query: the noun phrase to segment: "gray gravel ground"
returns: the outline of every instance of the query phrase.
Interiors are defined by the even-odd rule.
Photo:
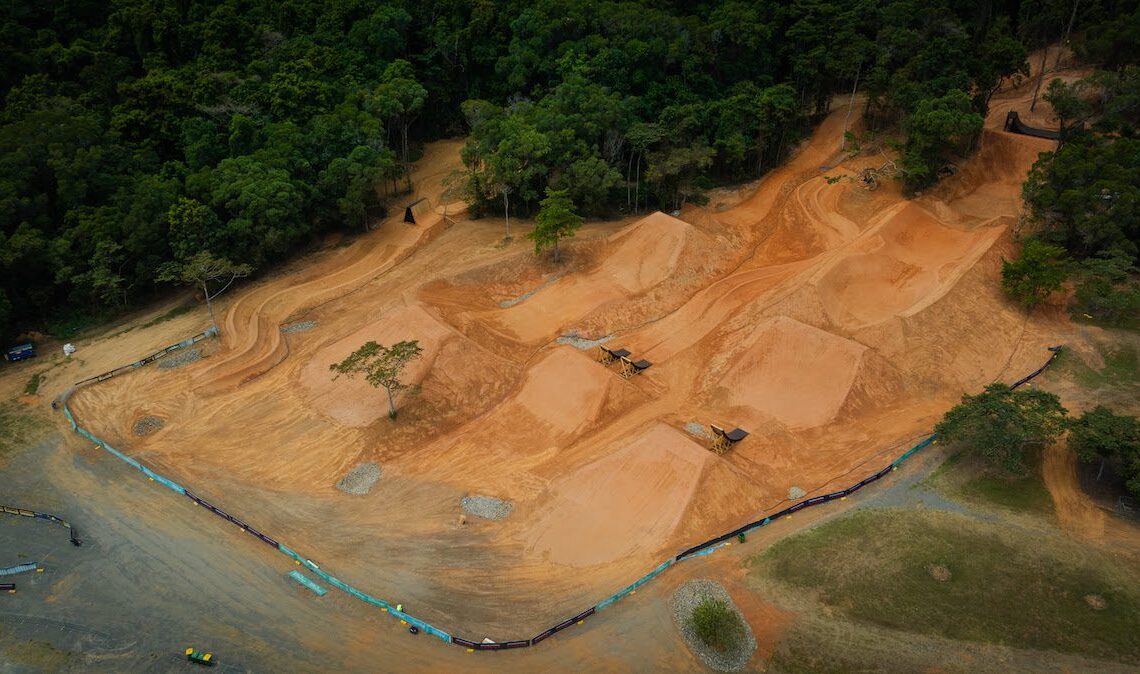
[[[670,601],[674,621],[689,649],[700,658],[702,662],[715,671],[726,672],[741,671],[756,649],[757,644],[751,628],[740,611],[735,605],[727,591],[718,583],[705,579],[695,579],[689,581],[676,590]],[[689,618],[697,605],[703,600],[709,597],[723,600],[740,618],[745,627],[745,637],[737,650],[727,653],[722,653],[703,644],[692,629]]]
[[[170,355],[165,357],[158,361],[157,367],[161,369],[171,369],[183,366],[200,360],[202,355],[201,349],[194,349],[177,351]]]
[[[317,321],[311,320],[291,324],[280,328],[281,332],[286,334],[304,332],[311,330],[317,327]]]
[[[145,436],[157,431],[163,427],[164,423],[161,419],[151,416],[145,416],[137,421],[133,427],[133,431],[136,436]]]
[[[615,335],[609,335],[596,340],[591,340],[580,337],[577,333],[571,333],[561,336],[556,339],[557,344],[563,344],[570,345],[583,350],[594,348],[613,339]]]
[[[702,438],[708,439],[709,437],[702,424],[695,422],[689,422],[685,424],[685,430],[690,434]]]
[[[464,511],[471,515],[490,520],[501,520],[508,516],[513,509],[513,503],[487,496],[477,495],[471,495],[461,498],[461,505]]]
[[[336,488],[346,493],[357,495],[366,495],[381,475],[381,467],[375,463],[368,462],[359,465],[349,472],[336,483]]]
[[[558,274],[548,278],[541,284],[537,287],[515,298],[502,301],[499,304],[500,308],[506,309],[514,306],[528,299],[536,293],[544,289],[556,281],[561,278],[562,274]]]

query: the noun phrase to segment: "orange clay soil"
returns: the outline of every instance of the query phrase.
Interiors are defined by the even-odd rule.
[[[1005,110],[1027,108],[1033,82],[997,95],[977,152],[937,188],[908,201],[891,180],[871,192],[854,180],[827,181],[884,162],[879,153],[849,157],[838,151],[846,110],[842,102],[792,158],[727,211],[689,207],[677,218],[656,212],[634,222],[589,224],[566,246],[563,266],[537,259],[523,237],[503,243],[499,220],[454,222],[435,213],[414,227],[395,217],[345,247],[332,248],[234,294],[225,311],[222,340],[199,362],[168,371],[152,367],[79,391],[72,402],[78,418],[92,431],[320,562],[360,588],[416,607],[415,614],[469,636],[480,627],[496,638],[522,637],[597,601],[674,553],[778,506],[793,485],[813,494],[848,484],[877,469],[919,437],[965,392],[1027,372],[1041,363],[1054,339],[1048,322],[1027,320],[1004,301],[995,279],[1019,212],[1019,184],[1048,141],[1003,133]],[[398,421],[388,421],[386,394],[358,381],[333,380],[327,367],[367,340],[387,342],[420,339],[425,356],[406,371],[419,392],[402,394]],[[89,350],[94,363],[120,364],[202,327],[200,314],[164,326],[153,342],[128,341]],[[554,341],[565,334],[601,339],[654,364],[628,381],[596,361],[594,352]],[[439,201],[442,177],[458,164],[458,141],[433,144],[415,170],[416,195]],[[474,493],[514,500],[514,511],[503,521],[459,521],[461,496]],[[746,428],[752,435],[723,457],[706,451],[706,439],[685,430],[690,423]],[[384,474],[366,497],[343,494],[333,486],[353,465],[380,462]],[[160,417],[165,427],[146,437],[133,436],[131,425],[144,414]],[[315,320],[313,331],[282,334],[282,324]]]

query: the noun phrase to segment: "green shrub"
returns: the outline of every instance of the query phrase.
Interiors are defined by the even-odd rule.
[[[706,645],[720,652],[730,651],[739,646],[744,639],[745,631],[741,618],[724,600],[709,597],[701,600],[694,609],[690,620],[698,639]]]

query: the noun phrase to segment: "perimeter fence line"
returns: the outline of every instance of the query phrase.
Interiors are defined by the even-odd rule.
[[[81,386],[98,383],[153,362],[163,355],[193,344],[215,333],[212,328],[189,339],[156,352],[139,361],[79,382],[60,398],[62,410],[73,430],[153,480],[236,526],[242,531],[291,558],[330,585],[366,603],[376,606],[393,617],[443,641],[461,646],[473,651],[489,651],[508,650],[533,646],[572,626],[581,624],[589,617],[629,595],[679,562],[713,553],[732,539],[799,511],[851,495],[888,474],[913,455],[934,442],[938,434],[928,435],[882,469],[845,489],[809,498],[777,512],[695,545],[668,559],[632,583],[594,605],[527,639],[492,642],[482,642],[455,636],[396,608],[392,603],[368,594],[324,571],[318,564],[248,524],[121,452],[80,426],[76,421],[68,405],[71,393]],[[1060,354],[1062,346],[1049,347],[1050,357],[1041,367],[1010,385],[1015,390],[1040,375]],[[61,523],[66,524],[53,516],[46,516]]]
[[[39,519],[56,523],[68,529],[70,542],[76,546],[82,545],[82,541],[78,537],[78,530],[73,524],[55,515],[12,506],[0,505],[0,513]]]
[[[31,562],[4,568],[0,568],[0,576],[9,576],[36,570],[40,568],[38,562]]]

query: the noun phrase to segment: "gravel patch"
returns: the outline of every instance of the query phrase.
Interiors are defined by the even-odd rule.
[[[703,425],[696,422],[687,422],[684,427],[687,433],[700,438],[709,439],[709,437]]]
[[[157,367],[161,369],[171,369],[181,367],[197,361],[201,359],[202,355],[201,349],[194,349],[182,350],[174,352],[174,354],[164,357],[158,362]]]
[[[513,509],[513,502],[502,500],[487,496],[477,495],[471,495],[461,498],[461,506],[466,513],[485,519],[498,520],[506,518]]]
[[[806,494],[805,490],[797,486],[792,486],[788,492],[788,499],[792,500],[796,500],[804,497]]]
[[[706,665],[715,671],[726,672],[741,671],[757,648],[756,640],[751,629],[740,610],[736,607],[727,591],[718,583],[705,579],[695,579],[689,581],[676,590],[672,596],[670,602],[674,621],[688,647]],[[695,607],[703,600],[709,597],[722,600],[739,616],[745,628],[745,635],[739,647],[731,652],[723,653],[706,646],[697,636],[690,624],[690,618]]]
[[[157,431],[163,427],[164,423],[161,419],[151,416],[145,416],[134,423],[133,431],[136,436],[145,436]]]
[[[580,337],[575,331],[561,336],[556,339],[556,343],[570,345],[582,350],[591,349],[614,339],[614,335],[608,335],[596,340],[591,340]]]
[[[556,281],[561,278],[562,274],[557,274],[547,279],[539,286],[515,298],[502,301],[499,304],[500,308],[506,309],[514,306],[528,299],[536,293],[546,288]]]
[[[309,331],[317,327],[318,323],[314,320],[309,320],[280,327],[280,331],[285,334],[304,332]]]
[[[336,483],[336,488],[343,492],[355,495],[366,495],[381,475],[381,467],[375,463],[369,462],[358,465]]]

